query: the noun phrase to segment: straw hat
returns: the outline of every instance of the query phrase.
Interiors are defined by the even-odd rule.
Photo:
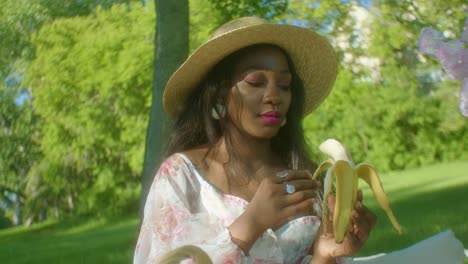
[[[334,50],[325,38],[314,32],[307,29],[295,26],[270,23],[262,19],[254,17],[244,17],[228,22],[215,31],[211,39],[198,48],[178,69],[169,80],[163,95],[164,110],[174,117],[190,95],[215,65],[227,56],[236,51],[245,47],[257,44],[271,44],[282,48],[289,56],[294,65],[296,72],[303,82],[305,90],[304,116],[314,110],[328,95],[336,78],[337,70],[337,59]]]

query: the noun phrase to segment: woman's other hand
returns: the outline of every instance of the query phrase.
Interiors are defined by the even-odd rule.
[[[365,206],[362,203],[362,192],[358,191],[358,198],[354,209],[351,214],[351,221],[342,243],[335,242],[333,231],[333,211],[335,203],[335,197],[330,197],[329,201],[329,206],[330,210],[329,219],[322,219],[322,224],[313,246],[313,259],[311,263],[335,263],[335,258],[353,255],[359,251],[369,238],[370,233],[376,224],[377,218],[375,214]],[[328,221],[327,226],[327,230],[324,230],[323,221]]]
[[[311,179],[311,175],[306,171],[289,170],[270,177],[265,177],[261,182],[255,194],[249,204],[245,212],[228,227],[234,242],[238,244],[245,252],[249,252],[250,248],[260,235],[268,229],[278,227],[286,223],[290,219],[305,215],[314,215],[314,203],[316,203],[316,191],[320,186],[320,182]]]

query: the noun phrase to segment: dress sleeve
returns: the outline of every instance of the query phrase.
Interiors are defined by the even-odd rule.
[[[173,249],[185,245],[195,245],[206,251],[214,263],[242,263],[245,258],[241,249],[232,241],[228,230],[223,221],[217,217],[208,213],[202,209],[199,202],[200,188],[199,183],[194,176],[190,167],[178,153],[167,159],[160,167],[154,179],[148,195],[144,210],[144,216],[134,255],[134,264],[151,263],[157,263],[158,259]]]

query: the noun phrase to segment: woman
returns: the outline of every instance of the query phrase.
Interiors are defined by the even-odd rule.
[[[320,183],[309,178],[315,167],[308,156],[301,124],[302,117],[314,110],[329,93],[336,77],[337,61],[334,51],[325,39],[313,32],[295,26],[271,24],[257,18],[249,17],[234,20],[220,27],[211,39],[192,54],[168,81],[163,100],[165,110],[175,119],[174,128],[168,143],[166,158],[157,172],[146,202],[145,213],[133,263],[154,263],[172,249],[185,245],[195,245],[207,252],[213,263],[323,263],[336,263],[337,259],[356,253],[366,241],[376,221],[376,216],[361,204],[362,198],[357,202],[345,240],[340,244],[335,243],[332,230],[324,230],[321,223],[328,219],[320,219]]]

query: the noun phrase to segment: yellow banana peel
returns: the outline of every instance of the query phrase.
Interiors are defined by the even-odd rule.
[[[322,219],[326,229],[328,214],[328,197],[332,191],[333,181],[333,176],[335,176],[335,193],[336,197],[334,210],[333,223],[334,238],[336,242],[341,243],[344,239],[350,220],[351,213],[357,200],[358,186],[358,179],[361,178],[371,187],[374,196],[380,207],[385,211],[393,226],[400,235],[402,233],[401,228],[392,211],[389,202],[377,173],[371,165],[365,163],[361,163],[355,166],[348,151],[340,142],[334,139],[328,139],[319,146],[319,150],[332,158],[322,162],[314,173],[312,177],[315,181],[324,171],[327,171],[324,180],[324,194],[322,208]]]

